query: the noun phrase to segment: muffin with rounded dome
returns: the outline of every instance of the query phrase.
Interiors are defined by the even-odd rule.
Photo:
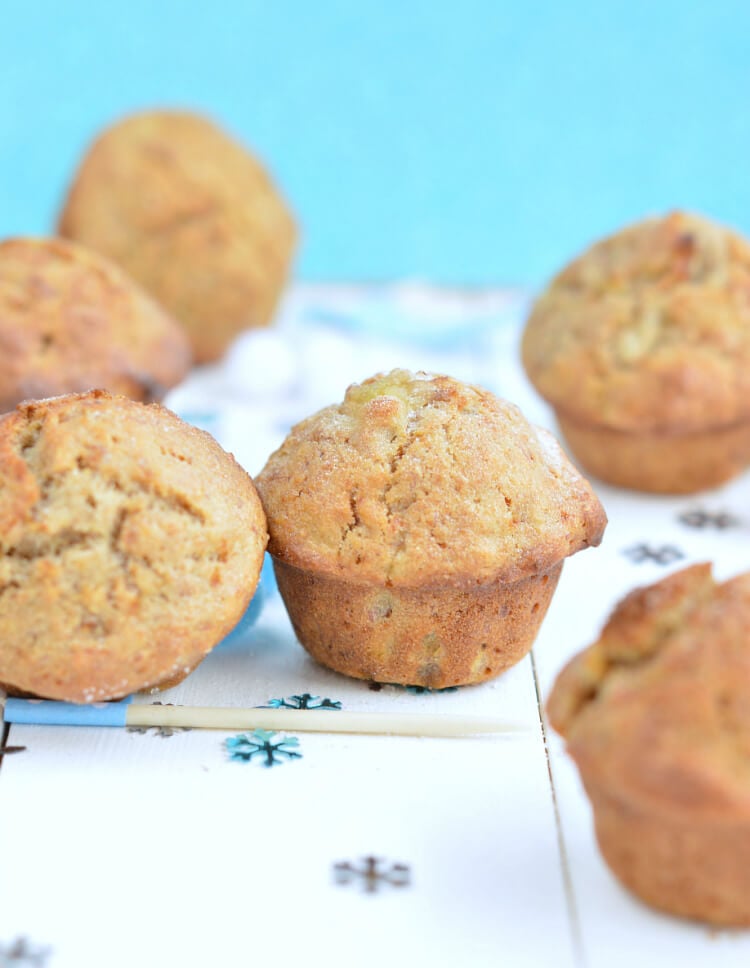
[[[301,644],[322,664],[356,678],[438,688],[482,681],[503,671],[527,654],[552,597],[565,557],[600,541],[607,518],[589,484],[574,470],[549,434],[528,424],[518,408],[483,389],[446,377],[396,370],[350,386],[342,403],[326,408],[295,426],[255,480],[268,518],[269,544],[280,589]]]
[[[199,363],[218,358],[241,329],[269,325],[289,273],[296,237],[294,219],[264,167],[255,156],[208,119],[187,111],[158,110],[140,113],[123,119],[103,132],[89,149],[76,174],[60,218],[60,234],[84,244],[116,261],[186,327]]]
[[[264,514],[251,479],[210,435],[187,424],[158,404],[146,405],[100,391],[26,403],[0,419],[0,682],[7,691],[75,702],[90,702],[122,697],[134,691],[176,684],[239,622],[256,588],[267,539]]]
[[[624,487],[653,492],[688,493],[720,485],[750,465],[750,244],[734,232],[695,215],[675,211],[665,217],[645,220],[600,241],[563,269],[535,303],[525,329],[522,346],[523,363],[533,384],[554,408],[565,440],[584,468],[601,479]]]
[[[0,242],[0,413],[11,409],[22,400],[102,388],[143,401],[158,400],[187,374],[191,364],[190,344],[182,328],[114,264],[85,248],[59,239],[15,238]]]
[[[597,642],[572,660],[559,676],[548,702],[550,722],[565,738],[592,804],[597,836],[604,859],[623,884],[648,904],[667,912],[720,925],[750,925],[750,572],[716,584],[706,563],[679,571],[657,584],[634,591],[617,606]]]

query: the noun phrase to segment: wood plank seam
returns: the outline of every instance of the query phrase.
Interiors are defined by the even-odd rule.
[[[580,968],[586,968],[587,963],[583,942],[578,910],[560,813],[547,739],[547,732],[544,714],[544,708],[533,649],[529,653],[542,738],[550,787],[554,816],[559,857],[564,890],[569,917],[574,957]]]

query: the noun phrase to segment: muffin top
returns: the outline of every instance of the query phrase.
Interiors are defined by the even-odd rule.
[[[676,211],[667,216],[643,221],[595,244],[561,272],[534,305],[523,336],[522,356],[530,380],[551,404],[581,422],[629,431],[693,431],[730,424],[750,418],[750,245],[734,233],[703,218]]]
[[[103,387],[139,400],[158,399],[185,376],[191,361],[190,344],[181,328],[113,264],[79,246],[61,240],[20,238],[0,242],[0,412],[7,411],[23,400]]]
[[[348,387],[343,403],[326,408],[295,426],[255,480],[269,521],[270,553],[294,566],[356,581],[410,587],[444,582],[474,584],[496,580],[509,582],[547,571],[565,557],[586,546],[599,544],[607,517],[589,485],[567,461],[553,437],[528,423],[517,407],[476,386],[465,385],[452,378],[396,370]]]
[[[699,564],[680,571],[654,585],[635,590],[616,607],[597,642],[572,660],[559,676],[549,700],[548,713],[552,725],[566,738],[569,751],[579,765],[585,783],[658,811],[677,811],[687,817],[708,820],[750,810],[750,572],[719,585],[713,580],[710,564]]]
[[[239,621],[256,586],[267,538],[264,514],[250,478],[208,434],[192,427],[158,404],[146,405],[100,391],[23,404],[0,419],[0,682],[36,695],[78,702],[114,698],[187,672]]]
[[[147,111],[123,119],[103,132],[88,151],[77,173],[60,218],[60,233],[107,255],[121,265],[187,327],[198,361],[216,358],[239,329],[269,322],[289,267],[296,238],[294,220],[264,167],[248,150],[207,119],[188,111]]]

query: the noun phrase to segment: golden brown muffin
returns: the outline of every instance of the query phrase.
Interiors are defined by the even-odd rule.
[[[618,605],[598,640],[563,669],[549,699],[548,712],[552,725],[565,737],[593,806],[597,837],[605,859],[620,881],[647,903],[671,913],[720,925],[750,925],[750,572],[716,585],[709,564],[700,564],[681,571],[652,586],[635,590]]]
[[[209,435],[188,425],[166,409],[97,391],[24,404],[0,419],[0,680],[11,691],[76,702],[112,699],[155,685],[172,685],[191,671],[240,619],[256,587],[267,537],[264,515],[251,479]]]
[[[18,238],[0,242],[0,412],[8,411],[22,400],[102,387],[138,400],[158,400],[185,376],[191,364],[191,350],[183,330],[116,266],[81,247],[61,240]]]
[[[188,112],[154,111],[127,117],[104,132],[94,143],[79,168],[60,219],[60,233],[105,254],[121,265],[186,327],[198,362],[219,358],[240,330],[269,324],[288,275],[296,237],[295,222],[264,168],[247,150],[206,119]]]
[[[718,485],[750,465],[750,245],[734,233],[695,215],[675,212],[663,218],[644,221],[596,244],[561,272],[534,305],[523,336],[522,357],[530,380],[555,409],[563,435],[583,467],[603,480],[629,488],[662,493],[689,493]]]
[[[550,435],[529,425],[516,407],[479,388],[449,378],[397,370],[349,387],[341,405],[328,407],[294,427],[280,449],[271,456],[256,482],[268,519],[271,552],[280,589],[301,644],[321,663],[356,678],[437,688],[482,681],[503,671],[527,653],[546,611],[565,557],[600,540],[607,518],[589,486],[569,464]]]

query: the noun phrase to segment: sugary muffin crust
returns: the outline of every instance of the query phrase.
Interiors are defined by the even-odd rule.
[[[596,643],[574,659],[561,674],[549,699],[548,712],[552,725],[564,735],[592,802],[600,847],[607,862],[623,883],[650,904],[674,913],[719,924],[750,924],[750,579],[750,572],[719,585],[713,581],[709,564],[688,567],[651,587],[635,590],[617,607]]]
[[[271,523],[270,552],[285,562],[351,580],[411,587],[442,581],[471,585],[493,580],[514,581],[546,570],[565,557],[600,540],[606,518],[587,482],[570,466],[551,435],[528,424],[518,408],[481,389],[444,376],[413,375],[399,370],[350,386],[342,404],[328,407],[297,425],[267,463],[256,482]]]
[[[182,111],[150,111],[127,117],[103,132],[90,149],[78,170],[60,218],[60,234],[83,243],[117,261],[187,328],[198,362],[216,359],[241,329],[269,324],[287,277],[296,240],[296,230],[292,216],[265,169],[254,156],[205,117]]]
[[[566,444],[586,471],[614,485],[656,493],[692,493],[714,487],[740,473],[750,462],[750,246],[739,236],[698,216],[675,212],[664,218],[647,220],[598,243],[564,269],[535,303],[523,336],[522,357],[530,379],[555,410]]]
[[[256,587],[267,537],[263,512],[250,478],[209,435],[186,424],[158,404],[147,406],[100,391],[28,403],[0,419],[0,681],[15,691],[77,702],[110,699],[185,676],[240,619]]]
[[[186,375],[191,363],[191,349],[183,330],[134,283],[113,264],[77,245],[54,239],[15,238],[0,242],[0,413],[11,409],[22,400],[102,387],[144,401],[159,399]]]
[[[580,422],[626,431],[653,431],[688,432],[732,425],[750,419],[750,245],[735,233],[695,215],[675,211],[666,217],[646,220],[597,243],[566,267],[536,302],[523,335],[522,354],[527,373],[541,394],[556,408]]]

